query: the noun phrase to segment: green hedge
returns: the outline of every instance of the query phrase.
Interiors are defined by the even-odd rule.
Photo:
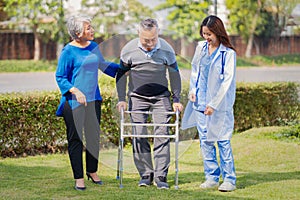
[[[50,93],[28,93],[24,94],[20,93],[5,94],[0,96],[0,133],[1,137],[0,142],[0,148],[1,156],[4,157],[9,156],[9,157],[21,155],[34,155],[38,153],[57,152],[66,147],[65,142],[65,129],[63,121],[55,116],[56,108],[59,102],[59,96],[58,92],[52,92]]]
[[[275,82],[277,83],[242,84],[238,84],[236,92],[236,100],[234,108],[235,118],[235,131],[243,131],[249,129],[253,127],[274,126],[288,125],[290,123],[299,120],[299,113],[300,109],[299,98],[299,84],[291,82]]]
[[[1,157],[11,157],[33,155],[44,153],[54,153],[66,151],[67,147],[64,120],[54,115],[59,101],[60,95],[58,91],[52,92],[16,93],[4,94],[0,95],[0,153]],[[286,125],[290,123],[296,123],[299,119],[299,112],[300,110],[298,92],[299,85],[295,83],[265,83],[261,84],[239,84],[237,88],[237,93],[235,107],[235,130],[238,132],[254,127],[281,125]],[[111,80],[100,84],[102,89],[103,100],[101,122],[101,147],[110,147],[118,144],[119,126],[119,114],[115,108],[117,100],[114,87]],[[180,131],[181,139],[187,139],[194,138],[197,134],[196,129],[190,129],[185,131]],[[186,105],[188,89],[184,89],[182,95],[183,104]]]

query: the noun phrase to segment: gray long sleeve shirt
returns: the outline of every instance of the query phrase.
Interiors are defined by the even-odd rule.
[[[162,95],[169,94],[168,89],[168,82],[167,73],[169,76],[170,85],[173,101],[174,102],[180,102],[181,80],[176,59],[175,53],[173,49],[163,38],[159,38],[158,44],[159,48],[155,50],[151,56],[146,52],[140,48],[138,44],[140,38],[136,38],[127,43],[123,48],[121,52],[120,61],[120,68],[117,74],[116,82],[119,101],[125,101],[126,97],[127,76],[129,77],[128,88],[128,94],[130,95],[132,92],[140,95],[149,97]]]

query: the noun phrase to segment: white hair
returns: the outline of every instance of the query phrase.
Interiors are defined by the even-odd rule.
[[[72,16],[68,18],[67,22],[67,26],[68,32],[71,38],[74,39],[78,39],[78,34],[79,34],[83,33],[84,29],[84,22],[91,23],[92,19],[90,17],[83,15],[75,15],[77,16]]]

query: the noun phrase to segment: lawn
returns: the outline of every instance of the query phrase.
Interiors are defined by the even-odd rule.
[[[56,70],[57,60],[50,61],[46,61],[40,60],[41,61],[25,60],[0,60],[0,73],[11,72],[52,72]],[[254,56],[250,58],[237,57],[237,67],[249,67],[270,66],[278,66],[276,67],[294,65],[299,66],[300,62],[300,54],[290,54],[292,55],[269,56]],[[177,55],[177,62],[181,69],[191,69],[191,58],[185,58]],[[119,60],[115,58],[105,58],[110,61],[119,62]]]
[[[299,142],[284,141],[271,139],[268,134],[279,128],[275,127],[270,127],[266,128],[252,129],[245,132],[233,135],[232,142],[237,175],[237,190],[229,193],[222,193],[216,190],[201,190],[199,187],[200,183],[204,181],[202,159],[200,153],[199,144],[198,140],[181,141],[179,147],[179,190],[174,189],[174,148],[172,148],[172,161],[169,173],[169,177],[170,190],[159,190],[154,186],[147,188],[139,188],[137,185],[139,178],[134,167],[131,156],[131,151],[130,147],[125,148],[124,155],[124,175],[123,182],[124,188],[119,188],[119,183],[116,179],[117,153],[117,149],[101,150],[100,155],[99,174],[104,182],[104,186],[98,186],[86,180],[87,190],[82,192],[73,190],[74,183],[67,154],[44,155],[32,157],[20,158],[12,158],[0,159],[0,199],[159,199],[163,200],[168,199],[262,199],[299,199],[300,195],[300,146]]]

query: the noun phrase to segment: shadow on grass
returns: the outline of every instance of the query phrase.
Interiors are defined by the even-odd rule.
[[[249,187],[253,185],[262,184],[260,183],[274,182],[288,180],[300,180],[300,171],[296,171],[294,172],[257,172],[243,173],[238,176],[238,187],[239,189],[243,189]]]
[[[297,171],[293,172],[252,172],[238,173],[237,171],[237,189],[243,189],[255,185],[269,182],[273,182],[289,180],[300,180],[300,171]],[[181,172],[180,171],[178,181],[179,179],[179,185],[181,184],[185,184],[197,182],[200,186],[200,183],[205,181],[204,175],[203,172],[199,171],[199,173],[193,172],[195,173],[185,173]],[[169,177],[170,182],[174,185],[174,181],[175,177],[172,173]]]
[[[217,199],[224,199],[224,195],[220,193],[215,194],[195,188],[190,190],[182,189],[176,190],[174,188],[174,178],[174,174],[169,175],[170,190],[158,190],[155,186],[147,187],[137,187],[138,176],[134,177],[124,174],[123,182],[124,188],[119,188],[119,181],[111,176],[105,176],[101,175],[104,185],[102,186],[97,186],[90,181],[86,181],[87,190],[83,192],[78,192],[73,189],[74,183],[71,175],[66,172],[65,166],[61,167],[51,166],[20,166],[11,164],[7,165],[0,162],[0,189],[1,187],[0,198],[11,199],[22,197],[22,199],[67,199],[71,198],[82,199],[159,199]],[[193,177],[199,177],[199,173],[182,173],[179,178],[179,184],[186,183],[191,183],[194,181],[199,181]],[[246,198],[230,197],[230,199],[244,199]]]
[[[219,200],[230,199],[237,200],[252,199],[250,198],[236,197],[234,193],[221,193],[215,189],[209,190],[203,190],[199,188],[199,184],[197,183],[197,187],[195,187],[195,183],[192,177],[199,177],[199,173],[184,173],[179,178],[179,189],[174,189],[175,183],[174,178],[174,174],[170,174],[168,177],[168,182],[170,186],[170,190],[157,190],[156,186],[144,187],[138,187],[137,185],[139,180],[137,176],[137,178],[126,178],[126,174],[123,180],[123,188],[116,191],[117,193],[111,194],[110,198],[116,199],[117,197],[119,200],[120,196],[116,194],[122,192],[126,192],[127,198],[129,197],[132,199],[160,199],[164,200],[166,199],[170,200],[179,199],[196,199],[215,200]],[[195,181],[199,182],[199,178]]]
[[[236,197],[235,192],[227,193],[223,193],[213,190],[201,190],[198,185],[204,181],[204,176],[202,171],[196,172],[187,172],[179,171],[178,183],[179,190],[174,189],[175,183],[174,179],[176,175],[171,170],[167,180],[170,185],[170,190],[157,190],[155,186],[145,188],[136,186],[139,180],[138,175],[124,174],[123,179],[123,184],[124,188],[119,188],[119,181],[115,179],[115,171],[111,170],[110,175],[101,174],[101,168],[99,173],[105,185],[99,187],[91,182],[86,180],[87,192],[79,193],[73,189],[74,183],[72,178],[70,166],[61,163],[57,166],[53,163],[43,163],[43,166],[23,166],[16,164],[4,164],[0,162],[0,198],[14,198],[15,192],[19,195],[23,195],[24,199],[54,199],[71,198],[75,197],[78,199],[90,199],[97,196],[103,199],[218,199],[250,199],[252,198]],[[271,182],[296,179],[300,179],[300,171],[294,172],[249,172],[241,173],[237,172],[237,189],[243,189],[254,185]],[[36,161],[33,165],[37,165]]]

